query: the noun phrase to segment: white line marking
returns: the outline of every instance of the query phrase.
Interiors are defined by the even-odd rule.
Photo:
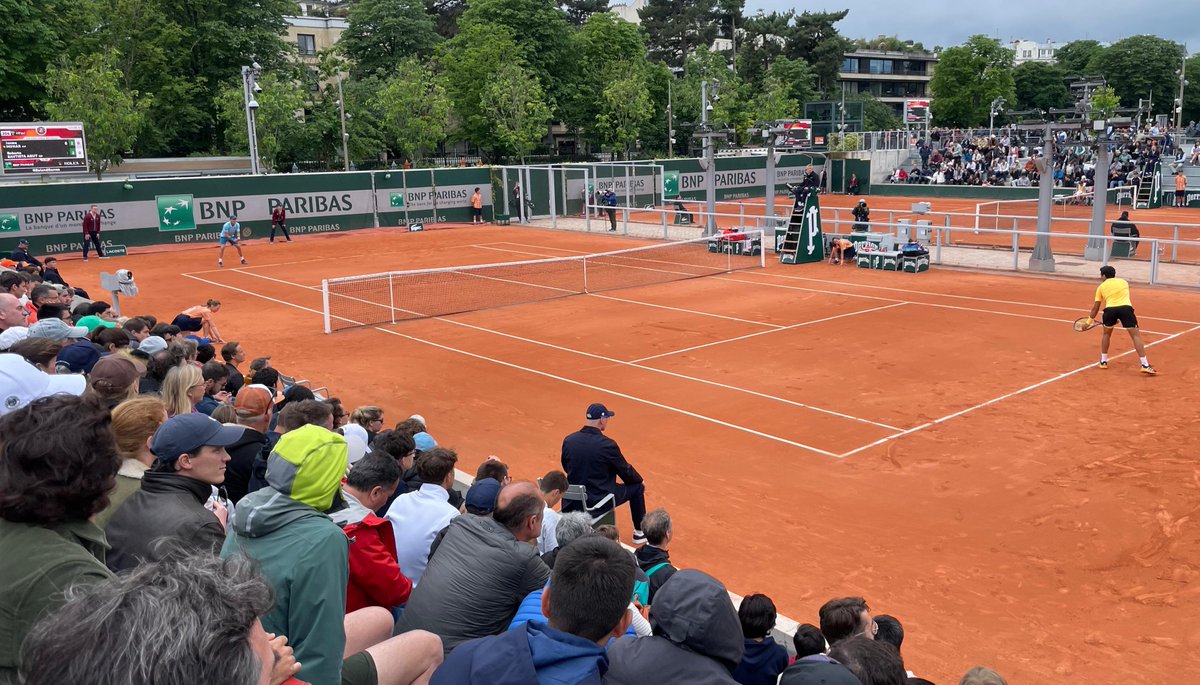
[[[832,457],[837,457],[836,453],[825,450],[678,408],[661,404],[634,396],[541,371],[425,340],[377,326],[368,326],[376,330],[423,344],[567,383],[607,393],[623,398],[675,412]],[[441,321],[561,350],[667,375],[674,376],[765,398],[835,416],[898,431],[896,427],[772,396],[714,382],[656,369],[629,364],[625,362],[522,338],[456,321],[435,317]],[[201,278],[190,273],[181,275],[212,285],[225,288],[323,316],[321,311],[247,290]],[[233,272],[287,284],[287,282],[257,274],[232,269]],[[352,320],[337,316],[333,317],[357,325],[362,325]],[[305,290],[314,288],[297,284],[288,284]]]
[[[639,364],[643,362],[696,350],[743,340],[759,336],[798,328],[834,320],[878,311],[903,306],[903,301],[869,309],[845,313],[810,321],[801,322],[775,330],[763,331],[708,343],[632,360],[630,364]]]
[[[642,306],[686,313],[744,323],[780,329],[788,328],[787,326],[712,313],[645,302],[594,293],[587,293],[591,297],[610,300]]]
[[[841,454],[838,458],[844,458],[887,442],[945,422],[1002,401],[1031,391],[1057,381],[1077,374],[1095,368],[1095,363],[1089,364],[1022,388],[914,427],[880,439],[858,448]],[[1146,344],[1149,347],[1167,342],[1188,333],[1200,330],[1200,324],[1192,328]],[[1133,354],[1136,350],[1130,350],[1110,357],[1110,361]]]

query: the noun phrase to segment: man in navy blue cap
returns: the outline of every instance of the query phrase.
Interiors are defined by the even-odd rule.
[[[588,507],[593,506],[610,494],[614,496],[613,507],[629,502],[634,529],[633,544],[639,545],[647,543],[640,526],[646,511],[644,479],[625,458],[616,442],[602,433],[615,413],[602,404],[593,402],[587,409],[585,427],[563,439],[561,462],[569,483],[586,486]],[[579,502],[563,500],[563,511],[581,510]],[[618,476],[622,483],[615,482]]]
[[[190,552],[217,553],[224,542],[226,512],[223,506],[207,507],[215,488],[224,482],[226,466],[230,458],[225,448],[241,439],[244,429],[237,426],[226,426],[201,413],[175,415],[161,425],[152,437],[150,447],[155,459],[151,469],[144,474],[141,487],[114,513],[105,530],[111,549],[105,561],[114,572],[135,567],[144,561],[159,561],[175,548]]]

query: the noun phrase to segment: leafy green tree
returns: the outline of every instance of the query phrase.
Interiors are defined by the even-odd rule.
[[[1139,35],[1120,40],[1104,50],[1097,59],[1097,66],[1118,95],[1123,106],[1132,107],[1137,105],[1139,99],[1148,99],[1155,93],[1154,108],[1156,113],[1169,112],[1174,99],[1170,94],[1177,92],[1177,73],[1184,55],[1183,47],[1171,41],[1150,35]]]
[[[747,83],[756,85],[761,83],[767,71],[775,61],[785,56],[787,47],[787,37],[791,31],[791,23],[795,15],[793,11],[761,13],[744,18],[738,47],[737,68],[740,77]]]
[[[572,52],[576,56],[578,67],[565,100],[559,103],[559,110],[565,123],[572,129],[589,131],[600,114],[603,104],[601,95],[612,79],[620,74],[617,68],[636,68],[643,73],[647,71],[645,33],[638,25],[621,20],[611,14],[605,12],[592,15],[572,37]],[[598,136],[590,136],[597,142],[602,142]]]
[[[1064,71],[1058,65],[1035,62],[1025,62],[1015,67],[1013,72],[1016,100],[1012,108],[1018,110],[1040,109],[1046,111],[1052,108],[1063,108],[1071,106],[1072,98],[1066,84]]]
[[[45,94],[43,78],[51,66],[56,64],[61,57],[78,54],[74,40],[82,27],[95,26],[98,22],[98,8],[93,0],[0,0],[0,17],[4,18],[0,26],[0,120],[18,121],[38,118],[38,106]]]
[[[446,137],[451,103],[445,87],[429,67],[413,56],[400,62],[392,76],[385,81],[383,87],[377,94],[375,105],[377,110],[381,112],[384,129],[390,140],[393,149],[412,159],[422,159],[426,151],[432,149]]]
[[[485,151],[496,152],[496,143],[493,133],[493,121],[483,107],[483,86],[497,67],[514,59],[519,50],[508,29],[484,24],[467,24],[457,35],[441,44],[437,50],[437,58],[452,105],[453,117],[452,137],[468,142]]]
[[[627,159],[641,129],[650,120],[654,110],[641,63],[613,64],[612,76],[602,92],[602,110],[595,122],[598,133],[614,152],[623,151]]]
[[[1117,108],[1120,106],[1120,100],[1115,91],[1111,86],[1104,86],[1093,91],[1090,101],[1089,117],[1091,120],[1106,119],[1113,117]]]
[[[347,29],[339,38],[338,47],[353,63],[352,74],[356,76],[375,74],[389,75],[405,58],[413,56],[423,58],[430,56],[439,38],[435,28],[435,21],[421,0],[358,0],[349,8]]]
[[[255,123],[259,155],[266,168],[277,168],[280,164],[280,153],[288,143],[299,135],[303,124],[304,93],[300,86],[290,80],[284,80],[272,74],[267,74],[257,82],[263,90],[254,96],[259,106],[255,112]],[[228,148],[236,153],[247,154],[249,145],[241,79],[235,82],[229,82],[221,91],[219,103],[219,115],[223,124]]]
[[[1191,82],[1185,87],[1183,107],[1182,122],[1185,126],[1190,122],[1200,120],[1200,53],[1188,58],[1184,67],[1186,79]]]
[[[608,0],[563,0],[561,4],[562,9],[566,13],[571,24],[575,26],[582,26],[593,16],[600,14],[607,14],[609,4]]]
[[[753,100],[751,111],[753,119],[759,122],[798,118],[800,103],[790,95],[790,85],[778,77],[768,74],[764,79]]]
[[[63,61],[46,78],[46,87],[49,99],[45,104],[45,110],[52,119],[62,121],[82,121],[85,126],[88,159],[99,180],[107,169],[122,163],[122,153],[129,150],[142,123],[147,101],[138,99],[138,93],[123,89],[120,72],[112,65],[113,53],[82,56],[71,62]]]
[[[926,52],[922,43],[909,40],[903,40],[894,35],[890,36],[882,36],[872,39],[856,39],[852,41],[852,47],[856,49],[889,51],[907,53],[922,53]]]
[[[662,60],[670,67],[682,67],[692,54],[699,48],[710,46],[718,33],[718,11],[717,0],[649,0],[639,12],[642,27],[647,31],[649,52],[651,60]]]
[[[767,77],[775,79],[782,83],[786,88],[788,98],[799,106],[817,99],[816,77],[808,63],[801,60],[793,60],[785,58],[778,58],[767,71]]]
[[[435,19],[435,25],[438,35],[446,39],[453,38],[458,32],[458,22],[466,8],[466,0],[425,0],[428,13]]]
[[[998,96],[1010,102],[1016,102],[1015,84],[1013,73],[1013,51],[1001,46],[998,40],[982,35],[970,36],[963,45],[949,48],[942,52],[930,86],[932,93],[932,116],[937,125],[960,127],[978,126],[986,123],[991,103]]]
[[[902,123],[892,107],[868,93],[846,93],[845,98],[846,102],[861,102],[863,106],[863,126],[865,131],[873,131],[894,130],[902,128]]]
[[[1055,52],[1056,62],[1066,76],[1082,76],[1095,74],[1100,70],[1096,62],[1105,49],[1097,40],[1076,40],[1059,47]]]
[[[820,91],[829,93],[834,89],[845,54],[852,46],[851,42],[840,34],[833,25],[846,17],[848,9],[836,12],[802,12],[796,19],[789,37],[788,48],[788,58],[806,60],[812,67],[817,79],[817,87]]]
[[[531,152],[547,133],[551,115],[551,110],[537,81],[531,77],[521,65],[513,61],[507,61],[497,66],[483,89],[482,104],[485,112],[492,120],[497,141],[506,149],[522,160]]]

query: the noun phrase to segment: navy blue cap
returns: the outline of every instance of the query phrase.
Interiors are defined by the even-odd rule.
[[[605,405],[598,403],[593,403],[587,408],[586,417],[589,420],[596,420],[615,416],[615,412],[608,410]]]
[[[97,361],[101,358],[101,354],[92,343],[86,340],[80,341],[62,348],[57,355],[57,364],[60,370],[65,367],[70,373],[90,373]]]
[[[181,454],[194,452],[204,446],[226,447],[239,441],[245,433],[245,428],[238,426],[227,426],[201,413],[192,413],[173,416],[159,427],[152,438],[150,448],[158,460],[169,463],[174,462]]]
[[[478,480],[469,488],[465,497],[465,504],[474,509],[489,513],[495,510],[498,496],[502,486],[495,478],[485,478]]]

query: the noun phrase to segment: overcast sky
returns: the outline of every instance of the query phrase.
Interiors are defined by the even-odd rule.
[[[983,3],[953,3],[946,0],[906,0],[900,3],[881,0],[746,0],[745,13],[751,14],[760,9],[767,11],[829,11],[849,9],[849,15],[835,26],[841,34],[850,38],[871,38],[883,34],[921,42],[930,49],[937,45],[947,47],[959,44],[971,35],[980,33],[999,38],[1003,44],[1015,38],[1044,41],[1048,38],[1059,44],[1085,38],[1112,43],[1127,36],[1147,33],[1185,44],[1190,55],[1200,52],[1200,0],[1184,0],[1140,6],[1127,0],[1007,0]]]

